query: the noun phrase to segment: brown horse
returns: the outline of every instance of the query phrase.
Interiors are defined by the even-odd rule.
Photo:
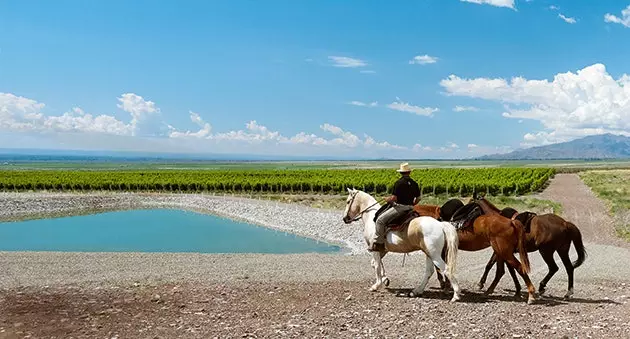
[[[564,297],[565,299],[570,298],[573,294],[573,287],[574,269],[580,266],[585,261],[587,254],[583,244],[581,234],[577,226],[552,213],[538,215],[531,212],[518,213],[515,209],[508,207],[500,211],[503,216],[518,220],[525,225],[527,233],[527,239],[526,243],[528,252],[533,252],[538,250],[550,270],[540,283],[538,292],[542,295],[545,291],[546,285],[553,276],[559,270],[554,259],[554,252],[558,252],[568,276],[568,290]],[[480,290],[482,289],[490,269],[496,262],[496,256],[494,253],[488,263],[478,285]],[[520,295],[521,287],[512,268],[508,266],[509,272],[514,282],[517,295]],[[571,264],[569,253],[571,243],[573,243],[578,256],[577,260]]]
[[[486,200],[475,195],[468,204],[460,208],[453,216],[453,220],[458,220],[461,211],[465,211],[478,206],[482,210],[483,214],[474,218],[472,225],[463,227],[458,230],[459,242],[458,249],[468,251],[477,251],[492,247],[498,263],[506,263],[520,274],[527,285],[529,294],[528,304],[534,303],[536,291],[528,275],[530,268],[529,260],[526,248],[525,226],[518,220],[514,220],[502,216],[497,208]],[[493,288],[497,285],[499,277],[504,274],[498,267]],[[443,288],[445,287],[444,277],[438,271],[438,278]],[[517,251],[522,262],[518,261],[514,255]]]

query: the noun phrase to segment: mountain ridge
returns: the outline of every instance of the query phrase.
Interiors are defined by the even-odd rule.
[[[566,142],[515,150],[509,153],[487,155],[475,158],[478,160],[547,160],[592,159],[626,159],[630,158],[630,137],[606,133],[607,134],[592,135]]]

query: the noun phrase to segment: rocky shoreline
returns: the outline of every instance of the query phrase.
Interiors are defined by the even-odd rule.
[[[217,196],[204,194],[138,193],[112,193],[108,192],[88,193],[56,193],[40,192],[12,193],[2,192],[0,196],[0,221],[12,221],[45,217],[66,216],[108,211],[132,209],[173,208],[211,214],[288,232],[301,236],[341,246],[345,254],[354,254],[365,253],[365,243],[362,236],[362,225],[360,221],[346,226],[342,221],[342,211],[315,209],[300,205],[228,196]]]

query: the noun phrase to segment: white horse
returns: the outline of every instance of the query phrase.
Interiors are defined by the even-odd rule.
[[[422,216],[413,219],[405,229],[393,231],[388,231],[385,237],[385,247],[388,252],[407,253],[420,250],[426,254],[426,261],[425,274],[420,284],[409,295],[413,297],[421,295],[434,271],[434,266],[446,275],[451,282],[454,293],[451,302],[460,300],[460,289],[455,275],[455,271],[459,238],[455,227],[448,222],[441,222],[431,217]],[[368,245],[377,228],[374,221],[375,213],[381,206],[374,197],[362,191],[348,188],[348,194],[343,220],[347,225],[361,218],[364,224],[364,237]],[[389,280],[385,275],[381,252],[372,252],[373,256],[372,263],[376,273],[376,282],[370,287],[370,291],[377,291],[383,284],[388,285]],[[442,258],[441,253],[446,243],[448,247],[446,264]]]

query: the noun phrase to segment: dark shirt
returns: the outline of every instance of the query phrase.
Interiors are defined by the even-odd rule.
[[[397,203],[405,205],[413,205],[414,199],[420,195],[420,190],[418,185],[411,177],[407,177],[403,176],[394,184],[393,193],[397,198]]]

